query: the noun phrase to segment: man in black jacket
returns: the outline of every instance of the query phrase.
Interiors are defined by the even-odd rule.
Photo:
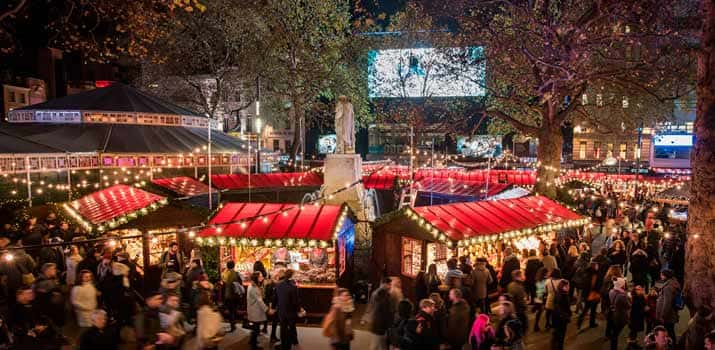
[[[114,350],[118,348],[119,340],[119,336],[115,329],[107,326],[107,315],[105,311],[101,309],[97,309],[91,314],[92,326],[89,330],[82,334],[79,340],[79,350],[91,350],[95,349],[110,350]]]
[[[281,326],[280,331],[281,349],[286,350],[291,349],[293,345],[298,345],[296,323],[300,309],[300,303],[298,293],[298,288],[292,279],[293,271],[289,269],[285,271],[284,280],[277,284],[275,288],[275,293],[273,299],[273,303],[276,307]]]
[[[387,345],[386,333],[389,327],[393,324],[394,312],[396,308],[390,295],[391,279],[387,277],[383,279],[380,287],[372,293],[369,303],[367,312],[365,315],[366,321],[369,322],[369,329],[373,337],[371,341],[370,349],[375,350],[383,350],[387,349]]]

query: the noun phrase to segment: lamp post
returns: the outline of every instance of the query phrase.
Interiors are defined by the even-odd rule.
[[[208,195],[208,202],[209,210],[212,210],[212,158],[211,153],[212,149],[211,140],[211,118],[207,113],[207,122],[208,140],[207,151],[208,173],[208,184],[209,188]]]

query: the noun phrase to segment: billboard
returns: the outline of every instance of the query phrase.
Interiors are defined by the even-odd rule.
[[[502,154],[502,137],[494,135],[476,135],[470,138],[461,136],[457,138],[457,152],[466,156],[471,157],[482,158],[497,157]]]
[[[448,48],[444,49],[422,48],[373,50],[368,53],[368,92],[370,97],[448,97],[481,96],[485,95],[484,83],[486,63],[483,59],[483,47],[469,47],[467,48]]]
[[[336,152],[337,139],[335,134],[329,134],[327,135],[321,135],[318,139],[318,154],[331,154]]]
[[[689,147],[693,146],[693,134],[664,134],[662,135],[656,135],[654,138],[654,146],[684,146]]]

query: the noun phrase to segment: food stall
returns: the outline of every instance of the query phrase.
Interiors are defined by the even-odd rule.
[[[261,261],[270,275],[277,269],[291,269],[295,271],[293,279],[297,282],[301,301],[309,316],[317,316],[325,314],[329,309],[333,291],[338,286],[350,287],[352,280],[354,237],[354,225],[349,213],[347,206],[311,204],[307,205],[259,203],[226,203],[210,220],[207,227],[198,233],[194,242],[201,245],[218,246],[222,268],[229,259],[237,263],[235,268],[246,283],[256,261]]]
[[[382,276],[400,276],[405,295],[414,299],[415,279],[420,271],[426,271],[429,264],[436,264],[438,273],[443,280],[447,270],[446,261],[451,258],[461,256],[468,256],[472,262],[478,257],[486,257],[494,267],[499,268],[503,246],[512,246],[517,253],[524,249],[538,248],[541,239],[548,242],[554,239],[558,230],[586,225],[591,221],[580,216],[567,208],[543,196],[529,196],[521,198],[406,208],[384,216],[376,223],[373,233],[372,274],[371,279],[374,286]]]

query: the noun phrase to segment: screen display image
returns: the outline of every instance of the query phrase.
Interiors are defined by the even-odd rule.
[[[337,139],[335,134],[331,134],[329,135],[323,135],[319,137],[318,142],[318,150],[319,154],[330,154],[335,153],[337,144]]]
[[[397,97],[448,97],[481,96],[485,95],[484,83],[486,63],[483,58],[483,47],[469,47],[467,48],[450,48],[444,49],[422,48],[375,50],[369,52],[368,69],[368,88],[370,97],[392,98]]]
[[[654,138],[654,146],[693,146],[693,134],[665,134],[663,135],[656,135]]]
[[[477,135],[470,138],[466,137],[457,137],[457,152],[466,156],[480,158],[497,157],[502,154],[502,140],[501,136],[487,135]]]
[[[691,152],[693,144],[693,134],[665,134],[663,135],[656,135],[654,138],[654,158],[659,159],[679,159],[686,160],[690,159]]]

